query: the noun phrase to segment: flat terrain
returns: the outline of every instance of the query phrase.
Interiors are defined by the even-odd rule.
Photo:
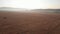
[[[51,13],[53,14],[47,13],[37,13],[33,12],[31,13],[17,12],[1,12],[0,10],[0,34],[60,34],[60,14],[56,13],[58,14],[54,13],[56,14]]]

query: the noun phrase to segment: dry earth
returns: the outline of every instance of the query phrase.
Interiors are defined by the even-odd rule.
[[[0,34],[60,34],[60,14],[49,14],[45,13],[47,14],[39,13],[28,13],[14,12],[0,12]]]

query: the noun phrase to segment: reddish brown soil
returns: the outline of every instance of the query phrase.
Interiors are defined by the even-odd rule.
[[[60,14],[44,14],[40,13],[42,14],[38,13],[28,13],[14,12],[0,12],[0,34],[60,34]]]

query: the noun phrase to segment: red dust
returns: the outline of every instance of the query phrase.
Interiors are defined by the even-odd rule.
[[[60,34],[60,14],[46,14],[48,13],[45,14],[40,13],[42,14],[39,13],[28,13],[14,12],[0,12],[0,34]]]

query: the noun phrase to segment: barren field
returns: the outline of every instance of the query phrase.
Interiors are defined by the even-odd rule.
[[[50,14],[46,13],[38,13],[32,12],[34,13],[30,13],[16,12],[0,12],[0,34],[60,34],[60,14],[55,14],[57,13],[53,14],[52,12],[52,14],[48,13]]]

